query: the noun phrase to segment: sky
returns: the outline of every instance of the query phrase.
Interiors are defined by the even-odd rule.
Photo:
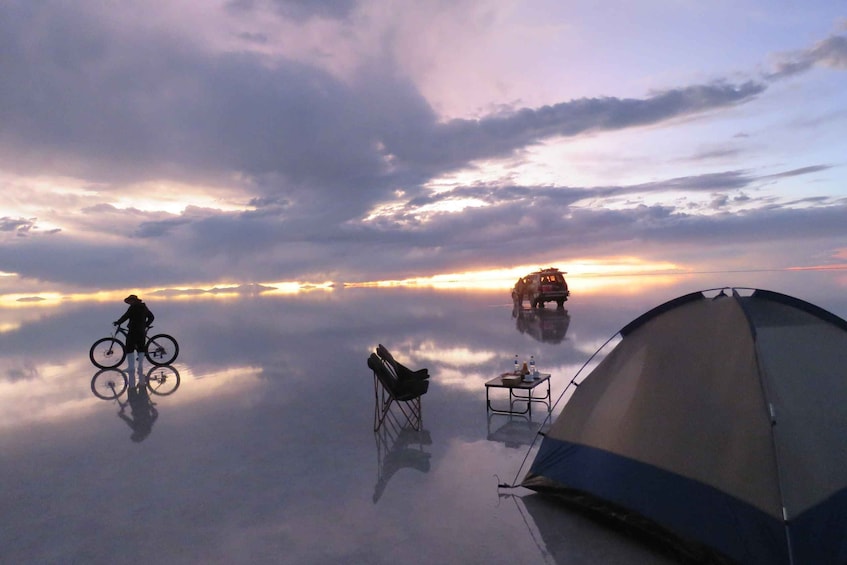
[[[441,1],[271,0],[100,2],[4,0],[0,10],[0,295],[24,301],[40,295],[278,283],[355,283],[556,266],[572,272],[681,272],[847,268],[847,9],[842,1],[727,0],[561,1]]]

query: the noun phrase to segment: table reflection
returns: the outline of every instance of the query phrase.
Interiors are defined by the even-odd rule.
[[[550,418],[548,414],[538,415],[508,415],[493,413],[489,413],[487,420],[488,440],[502,443],[508,448],[519,448],[532,445],[539,433],[546,432],[550,426]]]

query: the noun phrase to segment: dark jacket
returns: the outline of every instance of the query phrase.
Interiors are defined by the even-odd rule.
[[[128,331],[133,332],[142,331],[154,321],[154,316],[143,301],[139,301],[130,305],[124,315],[116,321],[118,325],[128,320]]]

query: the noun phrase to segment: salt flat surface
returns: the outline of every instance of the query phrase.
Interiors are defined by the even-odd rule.
[[[843,280],[834,275],[813,274],[686,277],[669,284],[646,280],[643,288],[620,286],[579,293],[577,283],[564,311],[514,312],[507,293],[396,289],[344,289],[287,295],[179,300],[144,297],[157,317],[155,330],[175,335],[182,350],[173,368],[180,385],[168,395],[149,394],[147,429],[141,407],[129,405],[127,394],[107,401],[93,395],[90,384],[97,371],[87,358],[90,343],[108,333],[123,304],[71,303],[55,306],[29,305],[3,310],[0,362],[0,563],[666,563],[669,557],[526,489],[497,489],[498,482],[519,482],[531,461],[531,446],[547,412],[536,405],[530,418],[487,414],[484,382],[509,368],[514,355],[535,356],[542,371],[551,373],[554,400],[595,349],[630,320],[662,302],[688,292],[722,285],[754,286],[791,294],[847,317]],[[432,384],[423,401],[423,432],[403,429],[402,420],[373,433],[374,386],[365,359],[380,342],[410,367],[429,367]]]

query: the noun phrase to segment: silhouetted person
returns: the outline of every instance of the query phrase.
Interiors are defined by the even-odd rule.
[[[128,395],[128,402],[125,404],[120,404],[121,409],[117,415],[122,419],[130,426],[133,432],[130,439],[134,442],[138,442],[142,441],[151,433],[153,424],[158,416],[158,411],[150,400],[146,387],[129,388]],[[131,417],[123,414],[127,404],[130,405]]]
[[[130,385],[135,380],[136,360],[137,356],[137,364],[138,386],[144,386],[143,362],[145,349],[147,327],[153,322],[154,316],[143,301],[133,294],[123,299],[129,306],[126,312],[117,321],[113,322],[116,326],[128,320],[128,333],[126,343],[127,356],[129,367]]]

